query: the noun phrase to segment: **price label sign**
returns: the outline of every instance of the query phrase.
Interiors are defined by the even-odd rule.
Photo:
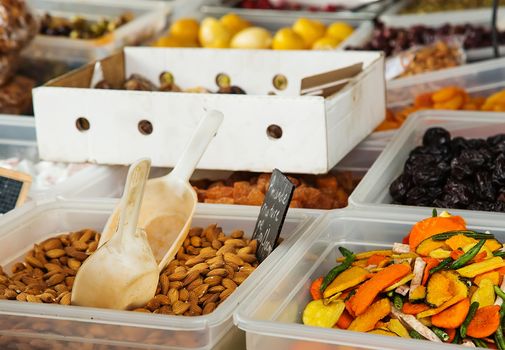
[[[0,214],[4,214],[23,204],[27,196],[32,181],[31,176],[23,173],[10,170],[4,168],[0,168]]]
[[[271,253],[276,246],[293,194],[295,187],[288,178],[284,175],[278,169],[274,169],[271,176],[269,188],[267,192],[258,217],[252,238],[258,241],[256,256],[260,263]]]

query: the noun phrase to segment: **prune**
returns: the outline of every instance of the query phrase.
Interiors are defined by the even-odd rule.
[[[419,187],[415,187],[410,189],[406,195],[405,204],[409,205],[424,206],[431,206],[437,194],[441,193],[441,190],[439,188],[439,193],[433,193],[434,191],[429,188]]]
[[[475,179],[475,190],[476,196],[482,199],[491,201],[496,198],[496,190],[493,184],[492,179],[492,174],[487,171],[481,171],[476,174]]]
[[[495,168],[493,171],[492,175],[492,179],[494,183],[501,186],[505,185],[505,158],[504,154],[501,154],[496,158],[495,163]]]
[[[413,171],[412,176],[413,183],[417,186],[435,186],[443,183],[447,174],[443,168],[439,168],[437,163],[429,163],[427,164],[418,164],[411,170]]]
[[[457,179],[461,180],[473,174],[473,171],[471,167],[467,163],[461,162],[460,158],[454,158],[451,163],[451,176],[455,177]]]
[[[505,134],[500,134],[498,135],[492,136],[487,138],[486,142],[491,148],[496,145],[500,143],[505,142]]]
[[[450,197],[451,201],[455,206],[459,208],[463,208],[470,204],[473,198],[473,190],[470,184],[456,181],[450,179],[446,184],[443,189],[444,193],[445,193]]]
[[[400,202],[404,200],[408,191],[409,191],[412,186],[412,182],[409,176],[402,174],[390,185],[390,193],[393,199]]]
[[[470,148],[468,143],[467,140],[461,137],[456,137],[451,140],[451,149],[453,153],[453,155],[457,157],[461,152],[462,150]]]
[[[451,140],[451,136],[449,132],[445,129],[438,127],[429,128],[425,133],[423,137],[423,145],[429,147],[438,147],[444,145],[448,145]]]

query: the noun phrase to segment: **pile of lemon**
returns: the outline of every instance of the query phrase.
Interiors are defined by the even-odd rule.
[[[272,36],[271,32],[263,28],[254,26],[246,20],[235,14],[229,13],[218,19],[210,17],[206,18],[200,23],[194,19],[188,18],[179,19],[172,23],[166,36],[160,37],[153,46],[168,47],[194,47],[217,48],[260,49],[293,50],[313,49],[315,50],[334,49],[353,32],[353,27],[343,22],[336,22],[326,26],[321,22],[305,18],[298,19],[291,27],[281,28]]]

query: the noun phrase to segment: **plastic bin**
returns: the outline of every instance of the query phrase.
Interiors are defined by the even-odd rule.
[[[39,161],[36,139],[35,125],[34,118],[28,117],[0,115],[0,159],[5,159],[14,157],[29,160],[35,163]],[[29,198],[36,200],[56,196],[68,196],[72,197],[81,196],[88,197],[93,195],[93,192],[88,193],[80,190],[82,186],[85,186],[88,182],[100,179],[104,180],[110,177],[114,177],[119,171],[119,167],[109,167],[92,165],[74,174],[69,178],[55,185],[49,189],[40,189],[32,187],[29,194]]]
[[[210,349],[224,336],[233,329],[232,314],[239,303],[244,303],[253,287],[260,284],[267,273],[278,265],[290,246],[294,243],[301,233],[308,229],[312,223],[313,218],[299,212],[289,212],[281,236],[285,239],[279,246],[233,294],[212,313],[204,316],[190,317],[182,317],[80,307],[40,304],[31,304],[14,301],[0,300],[0,342],[3,335],[15,336],[20,342],[25,338],[41,338],[53,341],[47,348],[56,349],[56,346],[68,346],[67,342],[77,344],[78,349],[84,348],[84,343],[97,344],[96,349],[103,349],[97,345],[101,345],[108,349]],[[52,200],[39,205],[33,204],[7,214],[1,221],[0,236],[0,264],[8,271],[12,263],[21,260],[26,252],[36,243],[61,232],[81,229],[86,227],[101,230],[117,202],[104,200],[88,201],[74,201]],[[198,205],[192,226],[205,226],[217,222],[227,233],[234,229],[243,229],[250,238],[259,212],[259,207],[255,209],[235,207],[223,210]],[[7,347],[0,345],[3,350]]]
[[[323,217],[313,226],[311,231],[306,232],[289,251],[279,268],[271,271],[266,278],[264,283],[253,291],[247,304],[241,304],[234,316],[234,322],[241,329],[246,331],[247,350],[262,350],[266,349],[287,350],[331,350],[386,349],[390,350],[459,349],[462,347],[439,343],[428,343],[422,340],[409,340],[398,337],[391,337],[333,329],[306,326],[300,323],[304,307],[311,299],[309,291],[310,281],[326,273],[335,265],[335,260],[339,255],[337,247],[343,246],[355,252],[376,249],[386,249],[394,242],[399,242],[410,230],[414,223],[431,215],[431,211],[417,209],[409,212],[375,209],[359,209],[352,208],[334,212]],[[465,219],[470,227],[474,229],[489,230],[503,240],[505,236],[503,225],[503,215],[494,215],[478,213],[465,213]]]
[[[372,204],[387,207],[391,210],[406,206],[389,204],[393,201],[389,194],[389,186],[403,171],[404,165],[411,150],[422,143],[422,137],[427,129],[434,126],[442,126],[450,132],[452,137],[462,136],[468,138],[484,138],[505,132],[505,113],[473,112],[460,112],[427,110],[427,111],[418,112],[411,116],[391,141],[349,198],[349,203],[356,206],[368,205]]]
[[[84,197],[89,198],[93,197],[98,198],[119,198],[122,194],[127,173],[128,167],[117,167],[113,176],[96,176],[88,182],[75,189],[71,196],[67,196],[66,199]],[[363,177],[384,149],[387,143],[381,140],[376,141],[364,141],[354,149],[343,159],[339,163],[332,171],[349,171],[359,178]],[[225,179],[233,173],[229,171],[218,171],[196,170],[191,178],[192,180],[207,179],[214,180]],[[152,178],[162,176],[167,174],[171,170],[167,168],[151,168],[150,177]],[[236,205],[216,204],[204,204],[206,206],[224,209],[239,206],[245,208],[255,208],[251,206]],[[299,211],[314,214],[323,213],[327,210],[307,209],[294,209],[294,211]]]
[[[414,0],[401,0],[395,5],[389,8],[380,16],[380,20],[387,24],[386,25],[404,27],[414,25],[421,25],[440,26],[447,23],[455,24],[470,23],[476,23],[491,24],[492,9],[491,6],[484,8],[477,8],[453,11],[444,11],[419,14],[400,14],[398,13],[410,3],[414,2]],[[503,17],[505,14],[505,7],[499,7],[498,14],[498,20],[497,22],[501,28]]]
[[[91,40],[84,40],[42,35],[37,35],[29,47],[24,51],[24,55],[34,59],[44,59],[65,62],[74,68],[87,62],[107,56],[123,46],[139,45],[165,28],[170,10],[170,6],[166,2],[158,1],[126,0],[119,1],[111,0],[28,0],[29,5],[40,15],[47,12],[54,16],[69,17],[78,15],[88,19],[99,19],[105,17],[116,17],[126,12],[132,12],[135,18],[130,22],[120,27],[109,36]]]
[[[351,22],[357,25],[360,21],[367,20],[371,20],[386,9],[393,4],[394,0],[389,0],[377,2],[372,2],[367,5],[364,1],[338,1],[318,0],[292,1],[301,4],[323,6],[330,3],[345,6],[347,9],[335,12],[313,11],[298,11],[267,9],[248,9],[232,7],[240,1],[237,0],[233,1],[218,1],[213,4],[203,5],[200,11],[206,15],[220,16],[230,12],[236,13],[245,18],[255,22],[259,21],[263,24],[274,23],[285,26],[290,26],[297,19],[301,17],[315,19],[328,23],[342,20]],[[351,8],[361,6],[358,11],[353,11]]]

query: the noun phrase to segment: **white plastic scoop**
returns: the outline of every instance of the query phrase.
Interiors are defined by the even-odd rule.
[[[223,114],[217,111],[209,111],[199,124],[190,142],[173,170],[166,176],[148,180],[145,191],[144,200],[140,212],[138,226],[146,231],[149,243],[158,264],[158,268],[160,272],[170,260],[174,258],[179,248],[183,243],[189,231],[197,202],[197,195],[190,183],[189,179],[205,150],[217,131],[223,119]],[[115,231],[110,228],[116,225],[107,225],[111,226],[102,233],[99,246],[110,240]],[[118,207],[109,220],[117,222]]]
[[[154,296],[158,282],[159,276],[158,266],[143,230],[137,228],[137,224],[145,186],[150,168],[150,160],[142,159],[133,164],[129,170],[124,192],[120,204],[119,225],[105,227],[108,231],[115,232],[114,236],[87,259],[79,269],[74,282],[71,300],[73,305],[118,309],[128,309],[143,306]]]

